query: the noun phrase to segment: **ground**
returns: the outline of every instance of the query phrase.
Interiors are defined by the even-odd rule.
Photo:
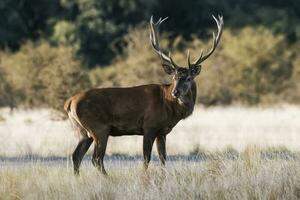
[[[74,176],[70,156],[77,142],[67,121],[59,121],[51,120],[50,110],[17,110],[11,115],[7,109],[1,110],[0,125],[0,199],[300,199],[300,125],[299,121],[300,107],[289,105],[261,108],[232,107],[224,108],[218,107],[206,109],[198,107],[191,117],[179,123],[167,138],[168,161],[166,167],[161,166],[154,147],[153,160],[147,173],[142,170],[142,137],[122,137],[110,139],[105,163],[109,176],[102,176],[92,165],[90,159],[90,151],[84,160],[79,177]]]

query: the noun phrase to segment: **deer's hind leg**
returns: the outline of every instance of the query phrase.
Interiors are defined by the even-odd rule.
[[[83,158],[93,141],[93,138],[88,137],[87,131],[75,120],[72,118],[70,118],[74,129],[75,129],[78,135],[79,141],[77,146],[74,151],[72,155],[72,159],[73,163],[74,172],[77,176],[79,173],[79,169],[81,162]]]
[[[79,174],[79,168],[82,160],[85,154],[89,148],[93,141],[93,139],[91,138],[86,137],[82,137],[79,142],[77,146],[72,155],[72,159],[73,163],[74,171],[75,174]]]
[[[109,131],[108,128],[101,128],[100,130],[99,128],[95,134],[95,143],[94,150],[92,158],[92,162],[93,164],[102,174],[107,175],[106,170],[105,171],[103,160],[105,155],[108,139],[109,135]]]

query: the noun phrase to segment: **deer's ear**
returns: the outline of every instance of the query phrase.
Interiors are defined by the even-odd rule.
[[[170,65],[164,64],[162,66],[165,72],[170,75],[174,75],[176,71],[174,67]]]
[[[189,70],[190,70],[190,75],[194,77],[200,74],[201,70],[201,65],[194,65],[192,66],[191,66]]]

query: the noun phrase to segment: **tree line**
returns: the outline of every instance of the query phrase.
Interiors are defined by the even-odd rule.
[[[169,20],[164,29],[168,30],[170,39],[180,35],[187,39],[191,39],[192,36],[208,36],[207,28],[212,27],[211,18],[212,14],[221,14],[225,17],[226,27],[234,29],[239,29],[245,26],[262,26],[266,27],[276,34],[284,34],[288,41],[292,43],[300,39],[300,6],[298,0],[255,0],[251,1],[243,0],[203,0],[199,1],[187,0],[185,1],[179,0],[112,0],[108,1],[104,0],[2,0],[0,3],[0,47],[17,51],[25,40],[30,40],[35,41],[42,38],[48,40],[52,45],[67,44],[72,45],[76,50],[77,57],[85,64],[91,67],[101,64],[109,64],[118,55],[123,51],[122,47],[124,46],[122,38],[131,28],[148,21],[151,15],[158,16],[168,16]]]

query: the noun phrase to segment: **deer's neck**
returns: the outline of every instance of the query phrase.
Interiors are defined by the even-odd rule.
[[[180,120],[185,118],[192,114],[194,108],[196,97],[196,84],[193,80],[191,87],[189,91],[185,96],[181,96],[180,98],[174,98],[172,95],[172,91],[174,87],[174,84],[167,85],[165,88],[165,96],[166,102],[169,106],[168,105],[169,109],[168,109],[176,119]]]

